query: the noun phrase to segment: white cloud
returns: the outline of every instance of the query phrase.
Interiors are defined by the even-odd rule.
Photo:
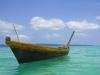
[[[76,36],[80,36],[84,37],[88,36],[86,33],[80,32],[79,31],[75,33]]]
[[[98,24],[92,23],[85,21],[70,21],[65,24],[69,27],[68,28],[76,30],[85,30],[92,29],[96,29],[100,28],[100,26]]]
[[[52,33],[54,34],[46,34],[42,37],[48,39],[52,38],[56,38],[61,37],[61,35],[56,33]]]
[[[96,16],[96,19],[99,20],[100,20],[100,16]]]
[[[56,19],[56,18],[48,20],[45,19],[41,17],[33,17],[31,20],[32,27],[35,29],[41,29],[39,28],[43,29],[48,28],[46,29],[58,30],[64,28],[65,26],[64,22],[60,19]]]
[[[65,23],[63,20],[54,18],[54,19],[47,20],[41,17],[33,17],[31,20],[32,29],[33,28],[38,30],[39,29],[48,29],[55,30],[59,30],[66,27],[66,25],[69,29],[80,30],[86,30],[91,29],[91,30],[100,28],[100,26],[98,24],[85,21],[69,21]],[[98,16],[98,19],[100,19],[100,16]]]
[[[23,28],[23,26],[21,25],[8,22],[1,20],[0,21],[0,33],[6,34],[11,33],[12,30],[14,30],[13,25],[14,24],[15,25],[17,30],[22,30]]]
[[[20,41],[23,42],[21,41],[26,41],[30,39],[30,37],[26,35],[21,34],[19,35],[18,36]],[[17,36],[15,35],[10,35],[11,39],[17,41],[18,41]]]
[[[29,39],[29,36],[25,35],[19,35],[19,38],[21,39],[25,38],[23,39]]]

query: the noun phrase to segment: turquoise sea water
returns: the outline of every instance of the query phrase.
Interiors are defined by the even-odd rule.
[[[40,61],[24,64],[19,65],[16,60],[14,56],[9,47],[0,47],[0,75],[100,75],[100,46],[71,46],[70,52],[68,56],[65,56],[53,59],[48,60]]]

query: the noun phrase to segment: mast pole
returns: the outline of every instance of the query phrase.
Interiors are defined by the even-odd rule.
[[[20,42],[19,38],[15,25],[13,24],[14,29],[18,40]]]
[[[74,30],[72,34],[73,35],[71,35],[69,40],[68,43],[64,45],[65,49],[68,45],[69,46],[70,43],[75,32]]]

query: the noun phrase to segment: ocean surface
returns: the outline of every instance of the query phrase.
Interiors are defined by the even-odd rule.
[[[53,59],[46,60],[33,62],[31,63],[22,64],[18,64],[18,63],[11,50],[9,47],[0,47],[0,75],[100,75],[100,46],[70,46],[70,52],[68,56],[65,55],[65,56]]]

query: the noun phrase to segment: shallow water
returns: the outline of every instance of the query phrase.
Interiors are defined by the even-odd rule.
[[[9,47],[0,47],[0,75],[99,75],[100,73],[100,46],[71,46],[70,52],[68,56],[65,56],[53,59],[46,60],[33,62],[32,63],[28,63],[19,65],[14,56]]]

